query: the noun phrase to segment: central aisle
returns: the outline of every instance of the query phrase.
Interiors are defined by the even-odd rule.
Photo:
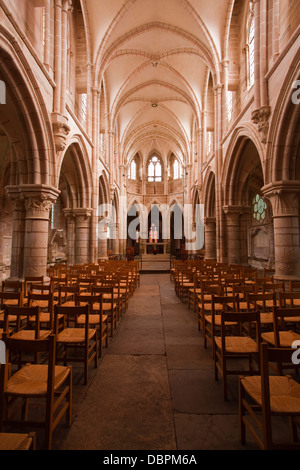
[[[234,386],[235,397],[227,402],[223,402],[222,383],[214,380],[213,363],[210,350],[204,351],[202,337],[198,331],[195,314],[178,300],[168,274],[142,274],[140,284],[130,301],[128,310],[121,321],[105,355],[88,388],[84,399],[78,408],[72,427],[56,448],[68,450],[184,450],[219,449],[239,449],[238,434],[238,415],[237,391]]]

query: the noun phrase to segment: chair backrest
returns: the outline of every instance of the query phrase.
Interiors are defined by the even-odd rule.
[[[298,305],[296,305],[295,304],[295,300],[300,300],[300,292],[279,292],[278,295],[279,301],[279,305],[281,308],[288,307],[293,307]],[[299,302],[298,304],[299,307]]]
[[[81,293],[76,293],[75,295],[75,299],[76,305],[81,306],[82,302],[84,304],[89,304],[90,306],[90,313],[94,313],[96,309],[98,312],[98,308],[96,308],[95,307],[95,303],[97,307],[99,303],[100,305],[102,301],[100,294],[90,294],[86,295]]]
[[[279,348],[280,346],[280,336],[279,332],[285,330],[286,328],[286,319],[292,320],[294,321],[298,319],[300,323],[300,307],[296,308],[286,308],[274,307],[273,312],[273,323],[275,343],[275,347]],[[288,327],[290,330],[289,326]]]
[[[252,292],[256,290],[256,286],[247,284],[248,285],[243,285],[237,284],[239,285],[233,285],[232,288],[232,292],[235,294],[240,294],[240,297],[242,297],[245,299],[247,298],[247,294],[250,293],[254,293]]]
[[[22,281],[17,281],[7,280],[7,279],[2,282],[2,289],[0,289],[4,292],[22,292],[23,295],[24,293],[24,282]]]
[[[69,297],[68,294],[73,294],[72,296],[75,300],[75,295],[78,291],[78,286],[76,285],[60,285],[58,286],[59,298],[59,303],[63,303],[61,302],[64,301],[68,300]]]
[[[23,305],[23,293],[21,292],[0,292],[0,308],[4,309],[4,305],[9,305],[11,299],[12,300],[16,300],[19,307]],[[15,301],[13,304],[15,305]]]
[[[82,306],[72,306],[54,305],[54,314],[55,318],[54,323],[54,329],[56,336],[59,331],[59,315],[64,315],[66,325],[70,327],[72,320],[75,326],[77,326],[78,317],[82,315],[86,317],[84,322],[86,331],[86,340],[88,337],[89,320],[90,308],[90,303]]]
[[[30,286],[33,284],[43,284],[44,282],[44,276],[25,276],[24,281],[24,293],[27,298],[28,291],[30,290]]]
[[[300,292],[300,281],[289,281],[289,288],[290,292]]]
[[[39,293],[44,294],[51,293],[52,291],[52,284],[42,284],[34,283],[30,285],[30,292],[33,293]]]
[[[261,384],[262,412],[266,430],[266,438],[272,443],[272,426],[271,421],[270,398],[270,384],[269,380],[270,372],[270,363],[276,364],[277,375],[283,375],[283,368],[295,368],[299,363],[297,351],[292,348],[278,348],[269,347],[268,344],[262,342],[260,346],[260,362]],[[274,366],[272,369],[272,375],[274,375]]]
[[[41,293],[37,293],[29,292],[28,295],[28,303],[30,307],[33,300],[43,300],[48,301],[48,305],[52,310],[53,304],[53,293],[51,292],[46,293],[48,294]]]
[[[256,332],[256,341],[259,348],[261,341],[261,331],[260,314],[258,310],[247,312],[231,312],[221,311],[221,335],[222,339],[224,339],[227,331],[226,326],[226,322],[232,322],[237,324],[235,331],[237,335],[242,336],[246,333],[244,332],[252,330],[248,326],[247,330],[243,329],[245,324],[254,324]]]
[[[268,293],[258,292],[260,293],[247,294],[247,298],[248,308],[249,311],[253,309],[262,309],[263,311],[267,311],[267,310],[271,311],[274,309],[272,308],[276,306],[276,293]],[[268,301],[272,301],[272,305],[270,306],[266,305]],[[258,304],[258,302],[262,303],[262,306]]]
[[[3,335],[3,340],[6,346],[6,350],[7,358],[6,363],[0,370],[0,383],[1,387],[0,394],[5,390],[6,383],[9,366],[8,360],[10,352],[23,353],[31,353],[35,354],[42,353],[47,353],[48,357],[48,370],[47,393],[47,399],[52,400],[54,393],[54,377],[55,365],[56,343],[56,338],[54,334],[49,335],[46,339],[36,339],[32,340],[14,339],[13,337],[9,337],[6,332]]]
[[[263,292],[285,292],[285,286],[284,282],[268,282],[262,284],[262,288]]]
[[[205,302],[206,304],[207,300],[206,301],[205,296],[210,295],[212,296],[215,295],[221,296],[223,293],[223,287],[220,285],[218,285],[214,284],[210,285],[206,283],[201,283],[201,288],[200,286],[201,291],[200,296],[202,303]]]
[[[19,331],[21,327],[21,322],[23,322],[23,318],[25,317],[27,321],[25,327],[29,327],[31,323],[33,318],[34,318],[35,339],[38,339],[40,336],[40,310],[39,306],[32,307],[26,306],[19,307],[17,306],[5,306],[4,317],[4,331],[8,332],[9,326],[9,315],[16,316],[16,331]]]
[[[221,296],[216,295],[212,295],[212,310],[215,315],[216,311],[215,308],[216,304],[221,304],[222,306],[222,311],[229,311],[238,312],[239,310],[239,295],[230,294]],[[221,313],[220,309],[218,313]]]

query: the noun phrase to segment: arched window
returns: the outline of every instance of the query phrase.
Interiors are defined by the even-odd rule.
[[[181,177],[180,166],[180,165],[177,159],[174,160],[173,169],[173,178],[175,179],[179,179]]]
[[[132,160],[130,167],[130,175],[131,179],[136,180],[136,164],[135,160]]]
[[[137,178],[137,163],[135,158],[134,157],[128,167],[128,178],[134,180],[138,179]]]
[[[161,163],[158,157],[154,156],[150,159],[148,166],[148,181],[152,181],[153,182],[158,181],[162,181],[162,168]]]
[[[253,14],[251,11],[249,18],[248,25],[248,81],[250,87],[254,84],[254,46],[255,28],[255,24]]]

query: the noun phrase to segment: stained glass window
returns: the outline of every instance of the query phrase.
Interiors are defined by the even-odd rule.
[[[261,222],[265,219],[266,215],[266,211],[267,205],[259,194],[255,194],[257,195],[253,198],[252,204],[253,210],[253,217],[257,222]]]

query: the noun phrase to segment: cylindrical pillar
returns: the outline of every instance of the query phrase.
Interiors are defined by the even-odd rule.
[[[72,209],[75,217],[75,264],[82,264],[90,262],[90,221],[92,213],[91,209],[80,208],[76,209]]]
[[[7,188],[8,196],[11,200],[13,204],[12,227],[12,240],[11,259],[10,278],[14,280],[20,280],[23,276],[23,261],[25,229],[25,221],[26,213],[25,208],[24,201],[21,197],[19,187],[17,186],[11,186]]]
[[[242,206],[236,206],[224,206],[223,208],[226,215],[227,241],[227,260],[228,264],[239,264],[241,259],[240,240],[240,217],[243,212]]]
[[[205,259],[211,260],[215,260],[216,258],[216,219],[213,217],[206,217],[204,221],[205,227]]]
[[[300,278],[300,223],[299,219],[300,189],[300,181],[288,181],[284,182],[275,182],[268,185],[263,188],[263,195],[271,202],[273,211],[274,237],[275,265],[275,277],[282,279]]]
[[[23,196],[26,211],[24,245],[24,264],[23,268],[24,276],[45,276],[47,271],[48,251],[48,244],[50,213],[51,207],[56,201],[59,192],[57,189],[40,185],[25,185],[20,187],[22,198]]]

